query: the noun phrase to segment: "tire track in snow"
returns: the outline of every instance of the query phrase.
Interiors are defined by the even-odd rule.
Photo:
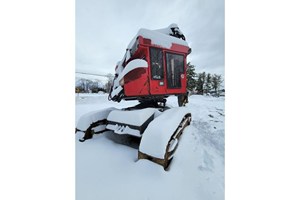
[[[196,129],[197,129],[197,132],[193,134],[197,134],[200,139],[199,141],[198,139],[197,146],[198,146],[200,142],[206,146],[216,150],[224,159],[224,130],[214,130],[208,122],[198,121],[192,121],[191,125]]]

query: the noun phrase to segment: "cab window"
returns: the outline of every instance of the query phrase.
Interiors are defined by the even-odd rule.
[[[150,53],[151,71],[151,75],[152,79],[158,80],[162,80],[164,78],[163,61],[163,53],[161,49],[155,48],[150,48]]]

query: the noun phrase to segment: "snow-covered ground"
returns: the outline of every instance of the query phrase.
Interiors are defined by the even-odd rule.
[[[137,139],[131,137],[115,135],[111,132],[105,132],[104,134],[94,135],[93,139],[86,141],[82,143],[77,140],[83,136],[82,132],[76,134],[76,200],[97,200],[101,199],[112,200],[126,199],[135,200],[180,200],[184,199],[191,200],[215,200],[224,199],[224,120],[225,116],[224,107],[224,97],[217,98],[206,96],[194,95],[189,97],[189,102],[186,107],[192,114],[192,122],[184,131],[174,158],[168,171],[164,171],[162,167],[147,160],[138,160],[137,157],[139,144]],[[76,123],[79,117],[88,112],[111,107],[122,108],[136,105],[138,101],[122,101],[119,103],[112,102],[107,100],[107,95],[103,94],[76,94]],[[177,107],[177,101],[176,97],[169,97],[166,104],[172,107]]]

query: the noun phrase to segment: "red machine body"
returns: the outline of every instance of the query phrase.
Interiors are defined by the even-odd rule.
[[[115,76],[108,97],[109,100],[120,102],[122,99],[127,100],[139,100],[139,104],[134,106],[121,109],[112,108],[108,108],[98,111],[93,111],[82,116],[78,121],[76,131],[84,132],[84,136],[80,141],[82,142],[93,137],[93,133],[100,133],[108,130],[120,135],[129,135],[141,138],[138,154],[138,159],[146,159],[163,166],[166,170],[171,162],[178,146],[180,137],[183,133],[184,128],[191,123],[191,114],[187,108],[179,108],[188,102],[188,97],[186,87],[187,83],[186,60],[187,56],[191,51],[186,41],[184,36],[176,24],[171,24],[168,28],[156,30],[140,29],[128,46],[125,54],[122,60],[118,62],[115,71]],[[166,96],[175,95],[178,97],[178,108],[173,108],[166,105]]]
[[[147,67],[140,66],[135,68],[129,72],[120,80],[120,84],[122,87],[122,93],[111,100],[119,101],[122,99],[129,100],[133,100],[137,99],[141,101],[153,100],[160,101],[171,95],[187,95],[186,84],[187,84],[186,63],[186,59],[191,50],[187,44],[183,35],[179,35],[184,39],[170,35],[163,34],[156,31],[153,38],[150,31],[145,29],[144,32],[139,31],[145,34],[138,34],[130,44],[121,63],[116,66],[116,72],[118,71],[118,67],[125,69],[131,61],[138,59],[139,61],[141,59],[147,62]],[[118,78],[118,74],[116,73],[115,81]],[[147,37],[147,31],[149,31],[149,37]],[[118,87],[113,86],[113,89]]]
[[[129,62],[134,59],[139,58],[145,58],[148,63],[148,68],[138,68],[128,73],[124,78],[124,90],[125,98],[135,97],[139,97],[151,95],[160,96],[165,96],[177,94],[186,94],[186,56],[188,55],[189,49],[188,47],[176,44],[172,44],[170,49],[159,47],[154,44],[151,44],[151,39],[146,39],[141,36],[139,36],[137,40],[138,44],[138,48],[136,51],[128,61]],[[158,64],[161,66],[157,66],[157,60],[162,62]],[[158,56],[152,55],[154,54],[158,54]],[[161,60],[158,57],[162,56]],[[156,67],[158,70],[153,69]]]

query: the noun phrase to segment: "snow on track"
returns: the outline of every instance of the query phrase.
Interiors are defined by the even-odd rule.
[[[194,95],[189,98],[189,102],[186,107],[192,113],[192,122],[184,131],[180,141],[172,163],[168,171],[164,171],[162,167],[147,160],[137,160],[138,148],[138,141],[128,137],[115,135],[111,132],[106,132],[82,143],[78,142],[82,135],[76,134],[76,200],[123,199],[139,200],[142,199],[154,199],[177,200],[186,199],[193,200],[200,199],[213,200],[224,199],[224,120],[225,116],[224,107],[224,97],[218,98],[206,96]],[[89,94],[91,95],[80,94],[76,99],[76,123],[81,115],[91,111],[111,107],[122,108],[136,105],[138,101],[121,101],[120,103],[110,102],[107,99],[107,95],[101,94]],[[176,97],[169,97],[166,105],[172,107],[177,107],[177,101]],[[122,145],[118,143],[126,143],[127,145]]]

